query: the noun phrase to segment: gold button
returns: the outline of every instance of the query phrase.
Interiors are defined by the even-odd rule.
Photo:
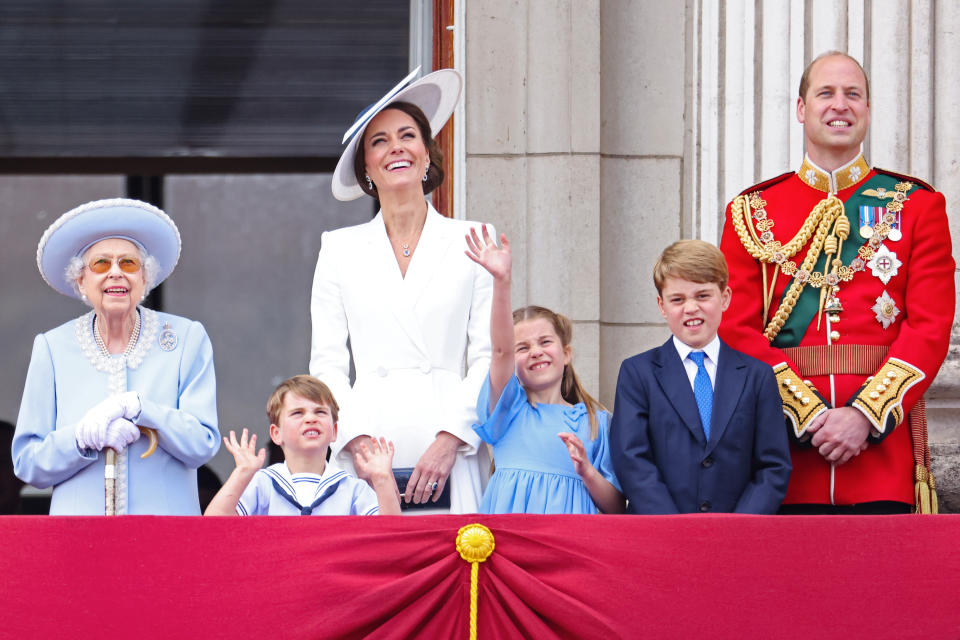
[[[794,394],[794,398],[798,400],[799,400],[803,397],[801,392],[797,392]]]
[[[888,389],[887,385],[880,383],[876,388],[878,392],[883,393]]]
[[[832,341],[837,341],[840,339],[840,335],[838,331],[834,330],[830,333],[831,342]]]
[[[789,387],[790,386],[792,382],[790,378],[784,378],[782,381],[782,385],[785,387]]]
[[[804,405],[808,405],[810,402],[810,398],[805,396],[801,398],[801,403]]]
[[[875,400],[879,398],[879,392],[878,394],[875,390],[873,393],[872,391],[869,395],[870,398]]]
[[[896,378],[897,377],[897,373],[896,372],[891,370],[886,375],[887,378],[891,379],[891,380]]]
[[[797,390],[797,386],[795,385],[790,385],[789,387],[789,391],[792,392],[796,392]]]

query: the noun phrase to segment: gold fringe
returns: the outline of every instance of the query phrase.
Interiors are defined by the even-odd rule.
[[[938,505],[938,498],[936,492],[936,483],[934,477],[930,471],[922,465],[918,464],[915,467],[915,513],[924,514],[936,514],[939,512]]]
[[[931,472],[929,479],[931,511],[932,514],[939,514],[938,501],[938,497],[936,491],[936,483],[934,477]]]

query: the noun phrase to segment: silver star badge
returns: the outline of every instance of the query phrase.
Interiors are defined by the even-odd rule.
[[[867,261],[867,265],[871,270],[873,275],[881,280],[885,286],[893,276],[897,275],[899,267],[902,266],[902,262],[897,258],[896,254],[888,249],[885,245],[881,245],[871,260]]]
[[[875,312],[877,321],[880,322],[884,329],[888,328],[892,325],[900,311],[897,307],[892,297],[885,291],[881,295],[877,297],[876,302],[871,309]]]

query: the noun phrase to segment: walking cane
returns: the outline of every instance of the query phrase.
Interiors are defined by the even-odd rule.
[[[116,464],[117,452],[115,449],[108,447],[105,453],[105,515],[116,515],[116,497],[115,493],[116,485]],[[149,440],[148,449],[141,455],[141,459],[145,459],[154,453],[158,445],[158,437],[155,429],[139,426],[137,427],[143,435],[147,436]]]

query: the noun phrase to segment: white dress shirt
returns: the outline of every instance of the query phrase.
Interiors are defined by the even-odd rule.
[[[715,388],[717,367],[720,345],[720,341],[718,336],[714,336],[713,340],[702,349],[695,349],[687,345],[681,341],[675,336],[673,336],[673,343],[681,359],[688,377],[692,389],[698,368],[697,364],[687,356],[694,351],[702,351],[705,355],[704,362],[705,368],[709,376],[711,382],[711,386]]]

